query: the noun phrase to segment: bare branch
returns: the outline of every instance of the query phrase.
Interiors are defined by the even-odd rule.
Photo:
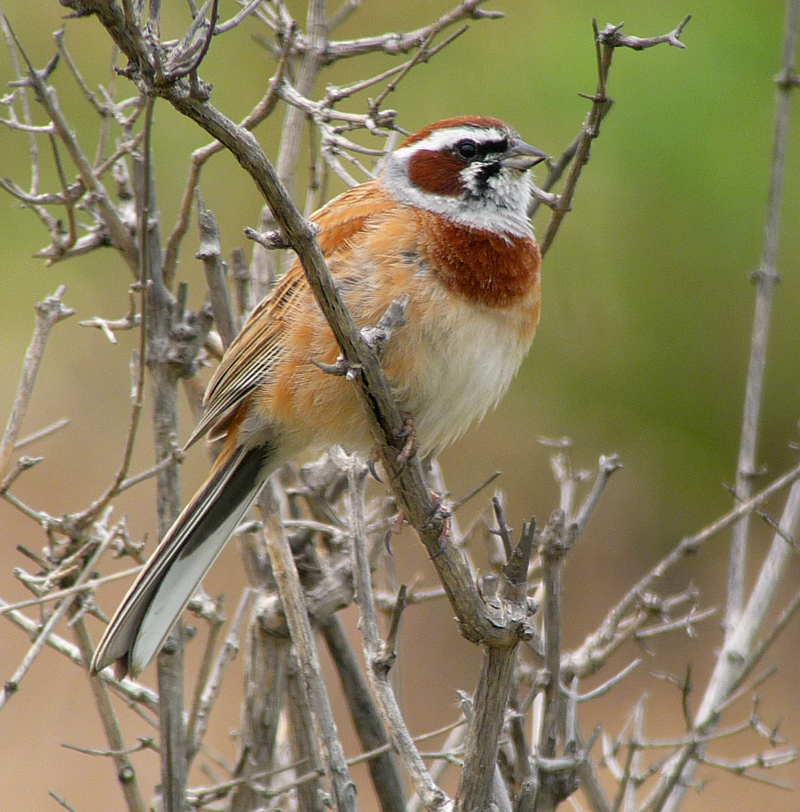
[[[376,51],[382,51],[391,55],[403,53],[422,46],[426,40],[442,31],[446,28],[464,19],[500,19],[505,15],[501,12],[483,10],[478,7],[487,0],[464,0],[449,12],[443,15],[432,24],[404,34],[388,34],[376,37],[367,37],[356,40],[333,42],[328,45],[325,56],[328,62]]]
[[[758,467],[756,458],[758,433],[772,304],[775,288],[779,280],[777,261],[780,216],[789,132],[793,84],[781,80],[792,76],[794,72],[800,22],[800,1],[786,0],[780,76],[776,95],[772,154],[761,260],[758,268],[751,277],[757,288],[750,349],[750,355],[745,393],[735,489],[737,501],[747,501],[752,494]],[[750,515],[746,515],[734,527],[732,538],[728,575],[728,597],[725,620],[726,634],[733,634],[745,605],[745,588]]]
[[[782,534],[776,534],[755,586],[735,631],[726,637],[724,648],[717,660],[714,671],[694,720],[695,729],[704,734],[710,732],[718,721],[721,706],[741,680],[741,675],[752,656],[755,637],[762,627],[784,570],[793,553],[793,547],[784,540],[784,533],[793,536],[800,527],[800,484],[795,483],[790,492],[781,523]],[[691,779],[697,764],[695,754],[703,752],[692,746],[683,748],[664,772],[662,779],[654,792],[653,799],[668,798],[668,803],[675,804],[676,795],[682,796],[678,784]]]
[[[50,332],[55,324],[76,312],[61,303],[66,287],[61,285],[54,294],[36,305],[36,325],[32,339],[25,356],[22,373],[14,403],[6,425],[0,449],[0,477],[5,472],[10,462],[21,426],[31,399],[39,368]]]
[[[606,485],[612,474],[623,466],[616,455],[601,455],[598,465],[598,473],[591,491],[575,517],[575,521],[579,534],[584,529]]]
[[[357,602],[360,608],[361,618],[360,628],[362,637],[367,677],[372,691],[378,703],[384,723],[395,747],[404,763],[425,808],[430,811],[440,809],[448,802],[447,796],[434,784],[419,754],[407,729],[388,678],[390,669],[395,657],[394,651],[388,650],[380,637],[372,592],[369,563],[366,547],[366,535],[363,511],[363,489],[367,470],[353,458],[342,455],[341,463],[348,476],[349,514],[353,537],[353,568]]]
[[[796,748],[786,750],[764,753],[734,761],[717,757],[704,756],[701,762],[738,775],[772,786],[789,791],[796,789],[793,784],[776,780],[752,772],[752,768],[770,769],[788,764],[797,760],[799,754]]]
[[[15,451],[19,450],[51,435],[70,424],[69,418],[61,418],[50,425],[42,429],[15,442],[14,447]]]
[[[121,731],[106,687],[102,680],[96,677],[90,680],[91,686],[110,750],[110,755],[114,762],[118,782],[130,812],[145,812],[147,806],[144,801],[135,771],[126,751]],[[84,664],[91,663],[93,649],[84,618],[79,618],[73,627]]]
[[[342,812],[355,809],[354,786],[350,779],[325,686],[299,579],[292,553],[282,527],[275,519],[275,505],[269,515],[263,517],[266,532],[267,544],[273,571],[297,655],[300,661],[302,677],[305,682],[317,728],[318,746],[325,759],[327,772],[336,800],[336,808]]]
[[[30,192],[35,195],[39,188],[39,156],[38,145],[34,134],[30,130],[32,120],[27,90],[14,44],[16,40],[12,33],[5,14],[0,11],[0,25],[20,91],[19,96],[24,124],[28,131],[28,146],[30,158],[31,174]],[[13,100],[9,100],[9,108],[13,117]]]
[[[241,9],[238,13],[228,20],[222,23],[217,24],[213,32],[215,36],[228,32],[237,26],[256,11],[262,0],[250,0]]]
[[[171,286],[176,271],[180,247],[189,227],[192,202],[195,196],[203,166],[214,155],[224,148],[221,142],[215,141],[192,152],[189,176],[184,191],[179,217],[166,243],[164,262],[164,275],[167,288]],[[256,106],[239,125],[250,131],[273,113],[279,98],[277,90],[283,79],[288,63],[288,58],[293,36],[288,36],[273,77],[265,94]]]
[[[198,680],[196,697],[192,707],[187,728],[187,759],[190,763],[193,755],[198,751],[207,727],[209,715],[221,688],[222,680],[231,661],[235,658],[239,648],[240,627],[244,617],[249,612],[256,595],[252,589],[245,589],[232,621],[228,635],[206,680],[202,682]]]
[[[0,615],[5,614],[33,606],[42,605],[47,602],[82,593],[94,593],[98,586],[135,575],[140,571],[141,566],[132,568],[99,578],[93,578],[90,583],[85,583],[45,594],[41,596],[12,604],[0,604]]]
[[[502,810],[505,786],[496,787],[495,780],[499,740],[506,714],[517,650],[512,647],[485,647],[483,651],[482,666],[474,699],[473,710],[464,746],[464,762],[457,792],[455,810],[486,809],[491,795],[494,803]]]
[[[114,332],[134,329],[141,325],[141,318],[140,314],[136,312],[136,305],[135,290],[141,287],[137,285],[132,285],[130,292],[130,306],[128,314],[121,319],[113,320],[104,319],[100,317],[93,317],[92,319],[81,321],[79,326],[91,327],[95,327],[101,330],[112,345],[118,343]]]
[[[362,746],[366,752],[358,761],[368,761],[372,781],[383,812],[405,812],[405,793],[402,780],[388,735],[380,717],[380,713],[369,691],[369,687],[346,635],[343,624],[337,615],[332,615],[321,627],[327,646],[338,672],[353,723]],[[355,764],[357,759],[348,759],[348,766]]]

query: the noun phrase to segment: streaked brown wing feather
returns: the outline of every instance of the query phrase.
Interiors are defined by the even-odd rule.
[[[205,413],[186,444],[187,448],[210,430],[212,440],[223,436],[237,409],[252,391],[268,377],[282,354],[281,335],[308,285],[301,264],[296,260],[270,294],[255,307],[242,329],[230,346],[211,379],[204,398]],[[367,227],[371,218],[398,204],[384,190],[379,181],[371,181],[347,191],[331,201],[310,218],[319,228],[318,240],[323,254],[329,260]]]

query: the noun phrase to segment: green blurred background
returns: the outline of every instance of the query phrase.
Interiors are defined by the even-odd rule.
[[[608,89],[615,102],[583,176],[572,209],[545,263],[542,320],[532,352],[499,409],[442,456],[445,474],[456,497],[499,469],[513,525],[532,514],[544,521],[558,502],[547,450],[537,437],[572,437],[576,466],[592,469],[601,453],[619,453],[623,462],[567,569],[566,643],[577,644],[621,591],[679,539],[724,513],[732,502],[724,485],[734,479],[754,297],[749,277],[761,253],[784,4],[726,0],[493,2],[486,8],[507,12],[506,20],[473,22],[469,31],[428,64],[413,70],[389,100],[406,130],[449,115],[480,112],[510,121],[535,146],[557,156],[581,126],[596,79],[591,23],[626,22],[625,32],[645,37],[667,32],[691,12],[683,51],[663,45],[646,52],[617,52]],[[105,487],[119,463],[128,415],[130,334],[114,345],[77,322],[96,315],[116,319],[128,312],[127,271],[111,249],[48,268],[31,256],[48,242],[37,220],[6,195],[0,196],[0,420],[6,421],[34,320],[33,304],[65,283],[65,302],[79,313],[54,330],[23,434],[66,416],[70,427],[26,452],[47,458],[13,488],[22,499],[51,514],[81,510]],[[65,795],[80,811],[121,807],[110,765],[59,748],[63,742],[103,748],[86,679],[46,652],[0,719],[0,809],[54,809],[48,788]],[[774,475],[794,462],[800,392],[799,149],[796,138],[787,162],[777,289],[770,338],[759,460]],[[402,688],[416,732],[454,717],[455,688],[473,689],[479,655],[457,636],[446,606],[419,609],[406,627],[407,640],[426,639],[436,654],[405,659]],[[678,694],[647,677],[649,670],[682,671],[692,661],[698,702],[720,633],[712,619],[696,641],[683,634],[659,640],[627,690],[584,710],[584,731],[601,718],[613,736],[642,688],[655,694],[647,732],[652,736],[681,735]],[[266,31],[253,21],[214,43],[200,75],[214,84],[212,102],[236,120],[260,98],[273,66],[252,36]],[[261,200],[234,160],[221,154],[205,169],[200,191],[220,224],[225,255],[243,243],[242,227],[256,224]],[[162,234],[174,224],[191,150],[208,141],[191,122],[159,103],[155,135]],[[786,716],[784,733],[799,742],[800,640],[796,624],[787,631],[774,657],[783,667],[762,690],[767,723]],[[366,0],[336,36],[346,38],[423,26],[451,5],[441,0],[393,3]],[[714,773],[702,796],[689,795],[685,809],[797,809],[797,796]],[[63,9],[57,4],[6,0],[2,7],[37,68],[49,60]],[[9,602],[28,597],[11,575],[12,567],[27,565],[14,546],[42,547],[41,530],[0,502],[0,595]],[[65,39],[91,87],[108,81],[109,47],[98,23],[91,19],[67,22]],[[713,541],[665,588],[697,584],[705,607],[724,601],[726,538]],[[61,65],[55,79],[60,101],[89,154],[96,143],[96,119]],[[116,506],[136,536],[154,533],[153,485],[126,493]],[[3,128],[0,132],[0,174],[28,186],[26,139]],[[396,63],[379,55],[336,65],[319,84],[351,82]],[[2,680],[14,672],[27,646],[24,636],[4,620],[0,627]],[[202,302],[203,283],[193,234],[184,247],[178,278],[188,280],[192,305]],[[229,550],[209,578],[209,592],[240,589],[243,578],[234,550]],[[397,557],[401,575],[432,577],[410,538]],[[232,748],[226,733],[238,724],[234,686],[224,698],[219,749]],[[200,483],[209,463],[195,450],[183,470],[185,498]],[[178,36],[187,22],[183,3],[165,3],[164,34]],[[274,115],[257,134],[273,155],[281,119]],[[147,419],[134,469],[153,462]],[[156,780],[156,760],[151,754],[136,761],[145,785]],[[764,748],[754,736],[727,752],[732,756]],[[41,140],[45,181],[54,183],[49,147]],[[101,605],[110,612],[122,585],[100,594]],[[14,78],[6,51],[0,53],[2,85]],[[757,559],[769,532],[756,528],[753,558]],[[778,777],[796,780],[800,771],[789,766]],[[459,665],[441,669],[441,651]],[[796,562],[786,580],[797,584]],[[183,440],[192,425],[185,411]],[[120,96],[132,92],[117,78]],[[302,3],[288,3],[303,19]]]

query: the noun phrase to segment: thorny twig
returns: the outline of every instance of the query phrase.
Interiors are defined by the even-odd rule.
[[[626,638],[635,632],[646,618],[646,614],[634,614],[639,618],[632,623],[626,621],[623,633],[619,634],[623,623],[641,602],[655,583],[687,556],[693,555],[702,544],[732,525],[742,516],[751,511],[800,478],[800,464],[776,480],[746,503],[740,505],[696,534],[683,538],[671,552],[636,583],[606,616],[596,632],[588,636],[584,643],[566,657],[563,667],[567,673],[582,676],[593,673],[598,665],[606,660],[610,653],[618,648]]]

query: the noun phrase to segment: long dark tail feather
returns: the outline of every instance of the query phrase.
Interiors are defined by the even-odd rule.
[[[275,468],[276,447],[268,442],[248,449],[239,449],[216,469],[182,512],[160,543],[117,609],[98,646],[91,664],[91,672],[96,673],[114,662],[117,676],[140,674],[162,646],[172,627],[231,534],[255,499],[266,478]]]

